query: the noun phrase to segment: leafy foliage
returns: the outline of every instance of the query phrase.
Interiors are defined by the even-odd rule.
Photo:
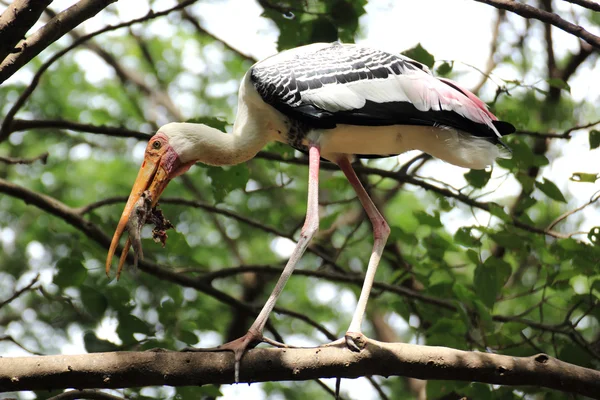
[[[550,139],[521,134],[505,138],[513,154],[492,169],[467,171],[454,187],[440,182],[428,173],[449,168],[428,158],[404,171],[391,159],[364,162],[370,169],[356,168],[391,225],[391,234],[376,280],[411,290],[420,296],[400,295],[401,291],[374,289],[366,335],[382,336],[373,314],[379,313],[392,323],[395,340],[520,356],[544,352],[579,365],[599,368],[600,231],[596,200],[580,212],[573,211],[590,200],[590,187],[597,184],[599,171],[576,166],[567,179],[548,175],[570,138]],[[213,345],[242,335],[251,322],[246,315],[213,295],[128,266],[120,282],[108,280],[104,272],[105,247],[68,220],[31,205],[17,195],[0,196],[0,298],[7,299],[39,274],[38,290],[28,290],[0,309],[0,336],[10,335],[27,350],[44,354],[59,353],[68,345],[87,352]],[[198,122],[229,130],[237,94],[227,88],[240,79],[252,62],[201,31],[179,13],[163,18],[169,29],[157,21],[128,32],[124,29],[93,39],[115,62],[101,61],[95,48],[82,46],[58,59],[16,117],[29,120],[78,122],[92,126],[111,126],[149,133],[168,120],[184,119],[168,107],[170,102]],[[228,272],[205,283],[214,289],[251,305],[262,305],[272,286],[273,274],[259,272],[263,266],[281,267],[287,257],[285,241],[298,236],[306,211],[307,173],[303,156],[281,144],[267,146],[267,155],[241,165],[224,168],[198,165],[170,184],[160,205],[175,227],[164,248],[150,240],[150,230],[143,230],[145,258],[187,278],[203,278],[216,271]],[[0,146],[0,155],[21,159],[49,152],[48,163],[11,165],[0,162],[0,178],[78,210],[88,223],[111,235],[140,162],[138,155],[145,143],[137,139],[52,127],[15,131]],[[520,78],[503,81],[495,75],[480,92],[500,118],[516,124],[521,132],[561,132],[599,118],[598,111],[573,98],[570,78],[545,77],[544,67],[531,68],[540,46],[514,46],[514,26],[505,24],[494,58]],[[299,266],[310,275],[333,272],[351,275],[363,273],[372,247],[371,229],[341,172],[325,168],[321,174],[321,232]],[[353,41],[360,36],[366,0],[261,1],[264,16],[277,28],[279,51],[317,41]],[[324,277],[297,275],[292,278],[277,306],[300,313],[326,327],[334,337],[344,333],[352,312],[345,299],[358,295],[359,286]],[[512,388],[462,382],[429,381],[426,388],[429,398],[464,397],[480,399],[507,399],[551,395],[534,388]],[[272,317],[276,332],[291,344],[316,344],[329,340],[315,326],[283,313]],[[132,398],[215,398],[228,388],[209,387],[127,389],[124,394]],[[302,382],[262,384],[266,396],[300,399],[325,396],[319,384]],[[438,74],[459,80],[466,69],[456,61],[439,61],[420,44],[402,53],[423,63]],[[0,111],[4,117],[44,58],[28,63],[19,79],[0,85]],[[392,399],[414,396],[404,379],[377,380]],[[600,131],[588,128],[580,155],[599,155]],[[26,352],[9,341],[1,341],[2,353]],[[242,273],[236,266],[256,266],[259,273]],[[191,18],[202,21],[196,8],[190,7]],[[89,63],[103,65],[96,77]],[[58,42],[48,50],[53,53],[64,46]],[[117,196],[87,210],[89,204]],[[396,168],[397,175],[376,174]],[[121,66],[130,76],[120,75],[115,66]],[[49,392],[39,392],[36,398],[47,398]],[[548,87],[525,84],[534,80]]]

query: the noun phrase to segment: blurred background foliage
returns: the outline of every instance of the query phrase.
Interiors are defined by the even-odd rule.
[[[499,117],[514,123],[521,132],[505,139],[513,154],[488,171],[453,170],[452,186],[445,182],[448,166],[417,153],[398,159],[363,161],[357,170],[393,229],[376,279],[380,284],[373,291],[364,333],[374,338],[522,356],[544,352],[580,366],[600,368],[600,221],[597,204],[599,164],[571,172],[571,181],[547,178],[553,160],[563,157],[599,157],[600,127],[570,130],[600,120],[597,98],[573,99],[569,84],[582,69],[597,70],[598,53],[574,40],[559,49],[543,24],[498,12],[489,29],[495,30],[490,60],[476,89]],[[254,61],[204,29],[195,4],[182,11],[98,36],[64,55],[44,74],[37,89],[15,116],[19,120],[41,121],[36,128],[15,129],[0,146],[0,155],[26,159],[48,152],[48,161],[14,165],[0,162],[0,178],[64,203],[106,234],[111,236],[138,168],[145,143],[136,132],[151,134],[166,121],[189,119],[229,128],[235,117],[238,82]],[[0,353],[8,355],[68,353],[216,345],[242,335],[253,320],[243,309],[211,293],[182,285],[161,275],[127,268],[119,283],[103,273],[107,247],[61,218],[23,202],[22,196],[0,194],[0,302],[0,332]],[[175,226],[164,249],[150,239],[149,228],[144,231],[145,258],[172,272],[207,285],[257,309],[262,306],[304,220],[307,187],[305,157],[282,145],[270,145],[258,158],[237,167],[217,168],[198,165],[169,185],[160,207]],[[321,174],[321,230],[311,248],[285,290],[271,319],[278,334],[289,344],[314,345],[342,336],[349,322],[372,245],[371,228],[343,175],[326,165]],[[362,38],[366,0],[306,1],[261,0],[262,18],[271,19],[279,50],[319,41],[353,42]],[[358,397],[341,385],[344,398],[379,398],[375,386],[392,398],[556,399],[564,395],[536,388],[513,388],[461,382],[428,382],[426,387],[405,378],[376,378],[356,384],[365,391]],[[77,37],[77,29],[37,58],[0,87],[0,115],[5,116],[43,63]],[[226,387],[125,389],[118,392],[129,398],[209,399],[228,393]],[[328,397],[322,386],[313,382],[259,384],[261,397],[295,399]],[[410,49],[396,49],[428,65],[436,74],[460,80],[467,67],[458,60],[438,60],[420,45]],[[574,12],[578,18],[598,30],[598,14],[578,7]],[[130,20],[110,5],[96,19],[112,22]],[[96,77],[94,63],[105,63],[110,72]],[[15,394],[24,398],[48,398],[50,392]],[[122,127],[120,138],[103,127]],[[164,9],[163,2],[149,1],[151,8]],[[545,8],[563,2],[540,1]],[[284,311],[299,313],[313,324]],[[98,133],[89,132],[89,126],[101,127]],[[498,68],[514,78],[504,79]]]

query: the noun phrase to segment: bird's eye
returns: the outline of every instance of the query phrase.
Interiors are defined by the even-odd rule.
[[[153,142],[152,147],[155,149],[160,149],[161,147],[161,142],[157,140]]]

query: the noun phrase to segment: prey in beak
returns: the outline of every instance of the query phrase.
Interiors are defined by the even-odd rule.
[[[118,263],[117,278],[118,280],[130,248],[133,244],[136,265],[138,257],[143,259],[141,240],[141,231],[145,223],[152,223],[156,225],[153,235],[154,239],[161,242],[164,246],[166,238],[165,230],[173,227],[156,207],[160,196],[172,178],[186,171],[193,163],[185,164],[181,163],[178,155],[169,143],[168,137],[163,133],[159,132],[150,140],[145,151],[144,159],[112,239],[106,262],[106,273],[109,277],[113,258],[121,237],[126,229],[129,233],[129,237],[126,242]]]

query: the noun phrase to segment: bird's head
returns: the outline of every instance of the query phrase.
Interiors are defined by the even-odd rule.
[[[145,192],[150,200],[152,208],[156,205],[162,193],[170,181],[175,177],[184,173],[194,164],[194,160],[187,160],[184,154],[182,135],[181,131],[176,124],[169,124],[161,127],[158,131],[150,140],[146,148],[143,161],[113,237],[109,250],[106,263],[106,271],[108,275],[115,251],[130,219],[135,215],[134,210],[140,206],[138,202]],[[122,267],[129,247],[126,245],[125,251],[119,263],[119,272]],[[141,221],[142,226],[145,221]]]

